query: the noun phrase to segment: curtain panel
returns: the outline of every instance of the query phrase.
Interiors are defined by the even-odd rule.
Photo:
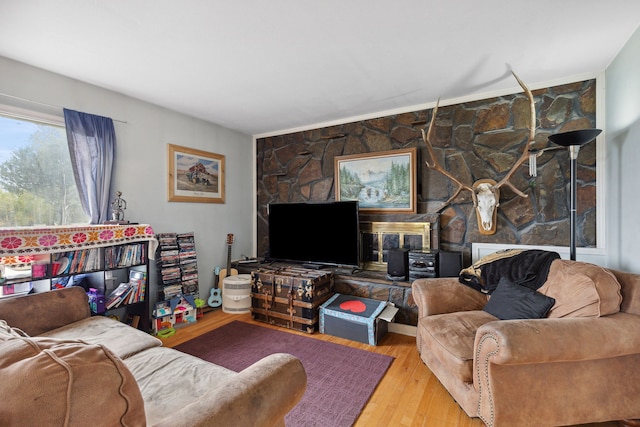
[[[116,152],[116,142],[115,131],[112,119],[72,110],[64,109],[64,114],[69,150],[75,179],[83,209],[90,218],[90,224],[100,224],[108,220],[109,200],[112,171]]]

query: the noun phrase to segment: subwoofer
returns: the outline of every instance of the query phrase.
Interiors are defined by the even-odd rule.
[[[438,256],[439,256],[438,265],[438,277],[458,277],[462,268],[462,252],[455,252],[439,251]]]
[[[404,248],[395,248],[393,249],[389,249],[387,256],[387,279],[397,281],[407,281],[409,273],[409,265],[408,256],[409,250]]]

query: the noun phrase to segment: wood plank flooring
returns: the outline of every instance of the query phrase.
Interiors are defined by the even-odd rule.
[[[387,334],[378,346],[373,346],[319,333],[311,335],[274,326],[252,320],[250,314],[227,314],[218,309],[207,313],[194,324],[179,329],[175,335],[163,340],[165,346],[173,347],[234,320],[238,320],[284,331],[392,356],[395,360],[378,386],[357,421],[354,427],[385,426],[464,427],[484,427],[479,418],[470,418],[466,415],[436,378],[422,362],[418,354],[414,337],[391,333]],[[581,427],[617,427],[617,422],[582,425]]]

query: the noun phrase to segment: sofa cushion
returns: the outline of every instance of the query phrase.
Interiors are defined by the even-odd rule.
[[[573,317],[597,317],[617,313],[620,309],[622,298],[620,288],[620,284],[612,273],[602,267],[583,262],[567,260],[555,260],[551,266],[547,280],[537,291],[555,299],[556,302],[549,312],[548,318]]]
[[[93,316],[47,332],[41,335],[44,336],[62,339],[72,339],[81,340],[86,343],[104,345],[118,357],[124,359],[132,355],[149,348],[161,346],[162,342],[158,339],[152,336],[116,320],[101,316]]]
[[[167,347],[156,347],[127,358],[124,362],[137,381],[146,406],[147,418],[149,425],[157,425],[172,414],[208,394],[213,390],[223,387],[225,383],[237,376],[236,372],[230,370],[182,352]],[[215,402],[211,401],[211,407],[215,407]]]
[[[552,298],[542,294],[530,288],[513,283],[506,278],[502,278],[493,292],[483,310],[493,315],[502,320],[519,319],[533,319],[545,317],[556,301]]]
[[[39,337],[16,337],[0,342],[0,382],[3,394],[0,416],[3,425],[40,425],[143,426],[146,422],[142,397],[134,378],[123,363],[103,346],[86,344],[79,341],[61,340]]]
[[[428,348],[431,353],[446,367],[448,372],[464,382],[473,382],[473,372],[474,344],[476,332],[479,327],[489,322],[498,320],[496,317],[484,311],[477,310],[434,315],[421,318],[418,326],[423,332],[422,337],[425,342],[422,348]]]

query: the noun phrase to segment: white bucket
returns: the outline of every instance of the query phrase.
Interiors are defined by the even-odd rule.
[[[238,314],[249,313],[251,306],[251,274],[240,274],[229,276],[223,279],[222,290],[222,309],[224,313]]]

